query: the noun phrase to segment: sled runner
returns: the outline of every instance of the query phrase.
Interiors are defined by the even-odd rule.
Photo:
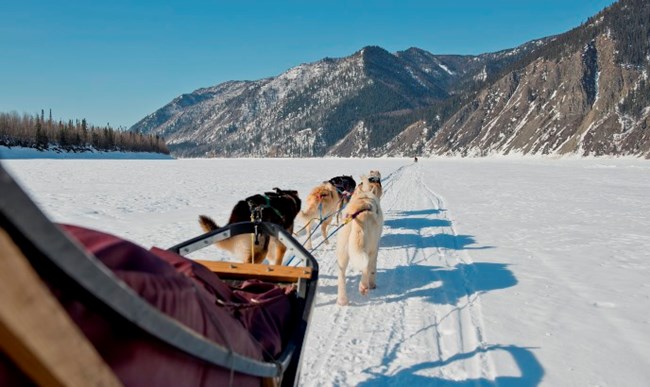
[[[148,250],[112,235],[75,226],[53,224],[0,165],[0,344],[0,385],[66,385],[246,386],[296,385],[298,381],[301,355],[314,302],[318,278],[318,266],[314,258],[282,228],[270,223],[238,223],[209,232],[165,250],[154,248]],[[218,239],[255,231],[271,235],[287,246],[287,254],[301,258],[304,267],[270,266],[220,262],[197,262],[183,256],[209,245]]]

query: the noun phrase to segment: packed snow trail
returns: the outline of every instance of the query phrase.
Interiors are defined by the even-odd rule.
[[[302,370],[301,384],[307,386],[336,385],[340,386],[369,385],[397,385],[409,382],[427,383],[470,380],[494,380],[494,373],[485,342],[478,294],[473,287],[473,267],[469,256],[462,248],[473,242],[471,238],[457,235],[447,213],[444,203],[424,181],[419,164],[411,164],[398,169],[383,178],[384,194],[382,200],[385,222],[378,259],[377,288],[364,298],[357,291],[360,273],[348,271],[349,306],[343,307],[336,304],[336,282],[337,270],[334,241],[318,255],[320,267],[319,290],[308,336]]]

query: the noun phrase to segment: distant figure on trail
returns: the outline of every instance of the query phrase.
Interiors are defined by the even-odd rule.
[[[415,157],[414,160],[415,163],[419,162],[418,161],[418,157]]]

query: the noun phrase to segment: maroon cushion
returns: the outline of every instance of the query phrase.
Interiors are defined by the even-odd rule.
[[[247,301],[246,306],[234,309],[234,314],[261,344],[266,358],[277,358],[294,328],[290,320],[292,306],[290,301],[296,298],[286,296],[296,290],[292,287],[283,288],[257,280],[252,279],[244,282],[234,293]]]
[[[150,251],[171,265],[179,272],[187,276],[203,287],[214,297],[217,304],[229,310],[235,318],[239,320],[248,331],[260,344],[267,360],[275,358],[280,354],[293,327],[290,326],[291,304],[291,299],[288,295],[296,290],[292,287],[283,288],[270,283],[254,280],[245,281],[238,288],[232,288],[218,278],[219,277],[202,265],[174,253],[154,247]]]
[[[211,306],[218,305],[221,314],[226,310],[245,327],[248,332],[257,342],[267,360],[277,357],[281,352],[292,328],[289,324],[292,307],[290,293],[294,291],[292,287],[282,288],[272,284],[254,280],[246,281],[238,288],[233,289],[218,278],[218,276],[202,265],[172,252],[154,247],[149,251],[129,242],[110,235],[87,229],[74,226],[63,226],[68,232],[144,298],[161,310],[191,327],[193,323],[186,319],[198,315],[191,310],[185,310],[185,305],[175,305],[178,301],[173,293],[179,291],[179,287],[168,282],[170,277],[177,281],[179,272],[208,292]],[[152,275],[144,277],[143,272]]]

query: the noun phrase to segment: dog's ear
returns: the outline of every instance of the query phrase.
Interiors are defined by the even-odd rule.
[[[358,189],[362,192],[366,192],[370,190],[370,187],[368,177],[367,175],[361,175],[360,178],[361,181],[360,182],[357,186]]]

